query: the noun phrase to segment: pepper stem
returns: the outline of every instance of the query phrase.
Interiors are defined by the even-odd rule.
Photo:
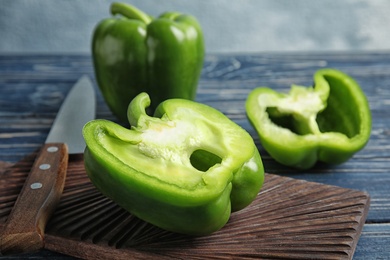
[[[148,94],[144,92],[143,92],[139,94],[129,103],[127,114],[130,125],[135,127],[143,123],[139,121],[149,117],[148,116],[145,110],[150,104],[150,98]]]
[[[136,19],[142,21],[146,24],[149,24],[152,20],[152,18],[147,14],[135,7],[128,4],[123,3],[113,2],[110,7],[111,14],[114,15],[119,14],[124,16],[127,18],[132,19]]]

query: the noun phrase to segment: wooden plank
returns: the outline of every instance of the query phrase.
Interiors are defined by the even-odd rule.
[[[223,229],[208,236],[198,237],[190,237],[165,231],[144,222],[133,216],[97,191],[88,178],[83,165],[83,157],[79,156],[71,159],[69,163],[65,188],[60,202],[46,229],[45,247],[54,251],[87,259],[105,258],[126,259],[131,257],[140,259],[183,258],[235,258],[240,257],[281,258],[292,257],[302,259],[312,259],[314,254],[318,259],[352,259],[368,211],[369,201],[368,194],[360,191],[315,183],[267,174],[265,183],[256,200],[248,207],[240,211],[233,213],[228,223]],[[0,184],[0,193],[4,199],[0,199],[0,228],[6,218],[6,212],[12,208],[11,197],[16,197],[35,158],[30,156],[3,173],[3,178]]]
[[[261,55],[253,56],[243,55],[234,57],[230,55],[222,56],[211,55],[206,58],[205,67],[200,84],[198,95],[198,101],[208,104],[222,111],[250,132],[261,152],[267,170],[272,173],[291,175],[298,178],[346,187],[355,187],[370,192],[374,203],[368,219],[374,222],[388,220],[390,209],[387,197],[381,197],[387,190],[385,183],[388,178],[387,160],[389,156],[387,127],[390,123],[390,116],[386,112],[389,105],[390,90],[383,85],[390,81],[389,73],[390,59],[389,55],[376,54],[344,55]],[[259,85],[269,86],[279,90],[288,90],[291,84],[295,83],[305,85],[311,84],[313,71],[325,65],[333,65],[339,68],[347,68],[350,72],[355,74],[369,98],[373,114],[373,132],[370,142],[364,150],[357,155],[358,157],[339,167],[319,167],[305,173],[297,173],[274,162],[261,147],[256,134],[246,118],[244,107],[246,97],[250,90]],[[0,96],[8,99],[0,101],[2,105],[0,121],[6,122],[0,125],[2,141],[0,147],[1,160],[15,162],[36,149],[43,143],[60,104],[73,82],[69,82],[78,76],[70,77],[66,74],[80,74],[75,64],[84,64],[85,72],[92,74],[92,69],[89,56],[33,56],[7,56],[0,59],[1,66],[7,66],[7,76],[9,71],[15,73],[8,83],[2,85]],[[103,118],[112,117],[99,94],[98,117]],[[45,89],[57,94],[46,93],[51,103],[39,102]],[[34,80],[30,82],[16,81],[21,72]],[[57,83],[53,83],[47,74],[56,71]],[[372,178],[363,182],[364,174],[369,172]],[[65,74],[68,77],[65,84],[62,79]],[[373,80],[379,76],[381,80]],[[374,93],[381,93],[380,97]],[[28,102],[19,102],[26,99]]]
[[[389,259],[390,253],[390,226],[389,222],[384,224],[366,224],[363,229],[362,234],[357,246],[357,250],[355,252],[353,259],[356,260],[379,259]]]
[[[384,230],[388,230],[387,225],[390,221],[390,201],[387,183],[389,183],[389,170],[388,163],[390,155],[389,143],[390,107],[390,52],[385,52],[369,53],[308,53],[259,54],[249,55],[243,54],[207,55],[199,86],[197,100],[219,109],[247,130],[253,137],[260,151],[267,171],[285,176],[348,188],[354,188],[368,192],[371,196],[371,206],[365,229],[377,225]],[[291,84],[311,85],[313,72],[322,67],[330,67],[342,70],[355,78],[361,85],[369,100],[373,117],[373,129],[370,141],[366,147],[345,164],[338,166],[327,166],[320,164],[308,171],[300,172],[284,167],[274,162],[263,149],[254,130],[246,119],[244,107],[246,96],[250,90],[258,86],[268,86],[281,91],[287,91]],[[41,146],[64,96],[75,81],[83,74],[87,74],[94,78],[90,55],[34,55],[0,55],[0,160],[15,163]],[[370,259],[374,256],[372,248],[384,253],[382,258],[388,258],[389,254],[383,241],[388,241],[389,232],[376,236],[367,234],[363,230],[362,241],[367,236],[369,242],[362,247],[358,245],[355,258],[361,253],[361,259]],[[97,117],[114,120],[97,90],[99,100]],[[36,97],[42,94],[43,89],[48,90],[51,103],[37,102]]]

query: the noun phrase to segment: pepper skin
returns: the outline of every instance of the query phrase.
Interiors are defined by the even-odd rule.
[[[289,94],[279,93],[269,88],[263,87],[256,88],[249,94],[246,104],[247,116],[259,135],[262,146],[275,160],[282,164],[300,169],[309,169],[318,161],[333,164],[339,164],[346,161],[365,146],[369,139],[371,130],[371,115],[368,102],[359,85],[349,76],[337,70],[331,69],[321,69],[314,74],[314,86],[309,88],[293,85]]]
[[[89,177],[95,186],[105,195],[136,216],[161,228],[174,232],[191,235],[206,235],[218,230],[226,224],[232,211],[240,210],[250,204],[256,197],[264,181],[264,170],[261,158],[251,136],[243,129],[220,112],[206,105],[183,99],[169,99],[158,106],[153,117],[147,115],[145,111],[150,104],[150,97],[145,93],[140,93],[129,105],[128,113],[131,129],[125,128],[113,122],[105,120],[95,120],[87,123],[83,130],[87,147],[84,155],[85,167]]]
[[[197,87],[204,60],[204,41],[201,27],[195,17],[175,12],[167,12],[155,19],[136,8],[130,5],[122,3],[112,3],[111,12],[115,17],[105,19],[98,24],[93,32],[92,45],[92,54],[95,73],[98,85],[105,100],[112,112],[123,122],[127,121],[127,107],[131,100],[141,92],[147,92],[150,96],[153,103],[158,104],[164,100],[171,98],[179,98],[195,100]]]

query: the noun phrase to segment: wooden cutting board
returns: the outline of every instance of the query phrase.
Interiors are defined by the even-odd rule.
[[[98,192],[87,177],[84,169],[82,156],[70,157],[65,188],[60,202],[46,229],[45,248],[50,250],[85,259],[152,259],[179,258],[184,259],[227,258],[298,259],[352,259],[363,226],[369,209],[369,195],[365,192],[305,181],[271,174],[267,174],[264,185],[256,200],[244,210],[234,213],[226,226],[212,235],[203,237],[192,237],[167,232],[142,221],[128,213]],[[5,222],[36,156],[32,155],[0,172],[0,228]]]

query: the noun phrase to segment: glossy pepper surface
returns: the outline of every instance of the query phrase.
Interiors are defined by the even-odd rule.
[[[195,17],[175,12],[165,12],[156,19],[130,5],[122,3],[111,3],[111,13],[116,16],[102,20],[94,30],[92,42],[92,54],[95,73],[98,85],[106,102],[113,113],[122,121],[127,121],[127,107],[131,100],[141,92],[147,92],[150,96],[153,104],[158,104],[162,101],[171,98],[180,98],[194,100],[196,95],[197,86],[203,64],[204,54],[204,43],[202,30],[200,25]]]
[[[169,99],[158,106],[153,117],[147,115],[145,111],[150,104],[150,97],[145,93],[140,93],[129,105],[128,114],[131,130],[107,120],[94,120],[85,125],[83,132],[87,146],[84,157],[86,170],[91,180],[100,191],[136,216],[144,220],[169,231],[192,235],[206,235],[218,230],[226,224],[232,211],[240,210],[250,204],[256,197],[263,183],[264,171],[261,158],[251,136],[243,129],[220,112],[206,105],[183,99]]]
[[[285,165],[303,169],[307,169],[313,166],[317,161],[321,161],[332,164],[338,164],[346,161],[365,146],[369,139],[371,128],[371,115],[368,102],[360,87],[354,79],[340,71],[332,69],[321,69],[314,74],[314,87],[292,86],[289,94],[280,93],[265,87],[256,88],[249,94],[246,104],[247,116],[259,135],[262,146],[275,160]]]

